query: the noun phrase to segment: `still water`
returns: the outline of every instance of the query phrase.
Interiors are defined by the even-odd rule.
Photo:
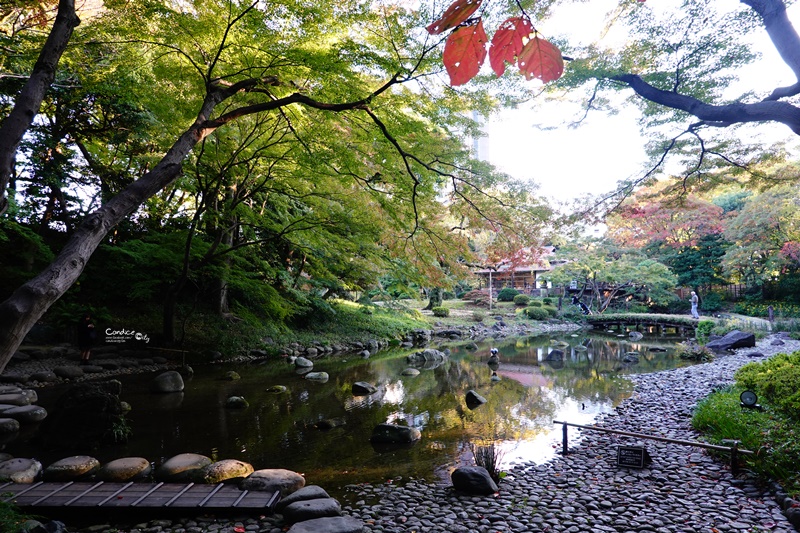
[[[676,339],[646,338],[634,343],[622,337],[582,334],[508,339],[470,351],[456,345],[447,345],[452,353],[446,361],[413,377],[402,376],[410,351],[386,351],[365,360],[352,354],[315,361],[314,371],[328,372],[330,379],[325,383],[307,381],[286,361],[247,365],[200,365],[182,393],[155,395],[147,390],[153,375],[122,376],[122,399],[133,405],[128,417],[134,434],[128,443],[90,452],[102,462],[125,456],[141,456],[157,463],[177,453],[196,452],[217,459],[241,459],[257,468],[285,468],[305,474],[306,482],[334,489],[350,483],[384,481],[398,476],[438,480],[447,478],[451,468],[472,461],[470,444],[486,445],[493,442],[503,450],[503,466],[526,461],[544,462],[552,457],[559,446],[560,427],[552,424],[553,419],[588,424],[597,414],[610,411],[632,392],[624,374],[662,370],[686,364],[672,352]],[[373,427],[386,421],[420,428],[422,439],[408,448],[376,449],[369,442]],[[36,457],[46,464],[65,456],[35,451],[23,436],[5,450],[18,456]],[[374,384],[379,390],[370,396],[353,396],[351,386],[359,380]],[[51,410],[63,388],[41,390],[39,404]],[[487,362],[491,346],[500,349],[499,380],[494,380]],[[463,399],[470,389],[487,399],[487,403],[471,411]],[[251,406],[235,411],[222,406],[231,395],[244,396]],[[562,361],[544,361],[554,347],[566,353]],[[638,364],[622,362],[627,352],[639,352]],[[242,378],[231,382],[222,378],[228,370],[236,370]],[[274,385],[285,385],[288,391],[276,395],[266,390]]]

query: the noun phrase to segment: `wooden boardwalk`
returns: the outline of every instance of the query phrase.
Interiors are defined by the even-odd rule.
[[[63,510],[73,508],[162,510],[171,509],[210,511],[256,511],[261,514],[271,514],[281,492],[273,492],[241,490],[234,485],[221,483],[216,485],[200,484],[130,482],[126,483],[96,482],[38,482],[31,484],[5,483],[0,485],[0,501],[12,503],[29,511],[52,510]]]

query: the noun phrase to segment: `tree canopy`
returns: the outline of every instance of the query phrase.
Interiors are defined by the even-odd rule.
[[[50,266],[29,259],[14,271],[27,270],[33,277],[18,288],[6,285],[0,366],[4,365],[33,323],[81,277],[92,253],[100,246],[106,257],[129,258],[125,277],[141,291],[179,299],[190,287],[228,309],[231,295],[276,317],[289,316],[328,294],[370,288],[380,273],[397,268],[420,283],[441,284],[475,257],[468,240],[474,232],[495,232],[491,245],[499,253],[540,241],[550,210],[533,196],[529,186],[512,180],[473,158],[467,141],[480,133],[471,112],[487,112],[497,103],[483,90],[459,96],[442,88],[436,76],[440,68],[433,44],[408,31],[422,22],[426,13],[384,2],[275,3],[197,0],[178,4],[169,1],[111,2],[83,19],[64,52],[54,82],[26,136],[11,175],[6,238],[22,239],[32,229],[56,255]],[[20,53],[13,67],[20,77],[2,77],[4,101],[15,108],[28,89],[14,82],[29,73],[37,47],[14,35],[7,44]],[[147,280],[149,261],[166,262],[156,279]],[[27,35],[42,51],[49,45]],[[26,14],[26,6],[11,6],[17,13]]]

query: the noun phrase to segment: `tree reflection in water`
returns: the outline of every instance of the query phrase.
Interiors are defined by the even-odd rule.
[[[551,423],[555,419],[588,424],[597,414],[608,411],[629,395],[633,387],[624,378],[625,373],[663,370],[684,364],[671,350],[678,340],[646,339],[635,342],[613,337],[585,336],[533,337],[504,340],[498,345],[483,344],[476,352],[450,344],[451,354],[444,362],[413,377],[402,376],[408,351],[389,351],[364,360],[351,355],[316,361],[313,369],[331,375],[327,383],[308,382],[284,361],[266,364],[198,366],[181,397],[154,396],[147,391],[152,376],[123,376],[123,399],[134,407],[129,416],[134,436],[128,444],[96,450],[36,450],[27,434],[8,446],[8,452],[18,456],[35,456],[47,464],[69,453],[89,453],[103,461],[125,456],[141,456],[157,462],[179,453],[196,452],[218,459],[231,458],[250,462],[256,468],[286,468],[305,474],[308,484],[320,484],[333,490],[350,483],[382,481],[399,476],[432,480],[446,476],[450,469],[471,459],[470,444],[496,443],[503,451],[504,465],[522,461],[542,462],[550,458],[558,446],[561,431]],[[386,421],[420,428],[423,438],[412,446],[375,449],[369,442],[373,427]],[[39,403],[51,410],[64,387],[41,390]],[[245,397],[251,406],[243,410],[224,409],[224,400],[233,394]],[[352,383],[363,380],[376,386],[378,391],[368,396],[353,396]],[[487,362],[491,346],[499,348],[500,364],[494,381]],[[464,397],[470,389],[487,399],[487,403],[470,410]],[[221,381],[222,374],[235,368],[243,378],[237,381]],[[556,347],[564,352],[563,358],[547,362],[547,355]],[[622,363],[625,354],[638,352],[638,364]],[[267,391],[274,385],[284,385],[289,390],[280,394]],[[651,348],[667,349],[656,354]]]

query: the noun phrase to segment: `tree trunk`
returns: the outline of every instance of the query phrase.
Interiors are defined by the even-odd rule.
[[[429,301],[427,305],[423,310],[431,310],[435,307],[441,307],[443,303],[443,290],[437,287],[432,289],[429,293]]]
[[[110,230],[117,224],[136,210],[141,203],[173,181],[178,175],[181,168],[180,163],[200,139],[195,127],[191,127],[175,144],[154,169],[129,186],[103,206],[91,213],[77,229],[56,258],[45,270],[19,288],[6,300],[0,304],[0,371],[2,371],[29,331],[53,303],[57,301],[75,282],[83,271],[88,260]]]
[[[80,21],[75,12],[74,0],[60,0],[56,19],[29,78],[15,100],[13,109],[0,126],[0,215],[7,211],[8,203],[6,191],[13,175],[16,152],[21,141],[39,110],[45,95],[55,76],[57,65],[71,37],[74,28],[78,26]]]

